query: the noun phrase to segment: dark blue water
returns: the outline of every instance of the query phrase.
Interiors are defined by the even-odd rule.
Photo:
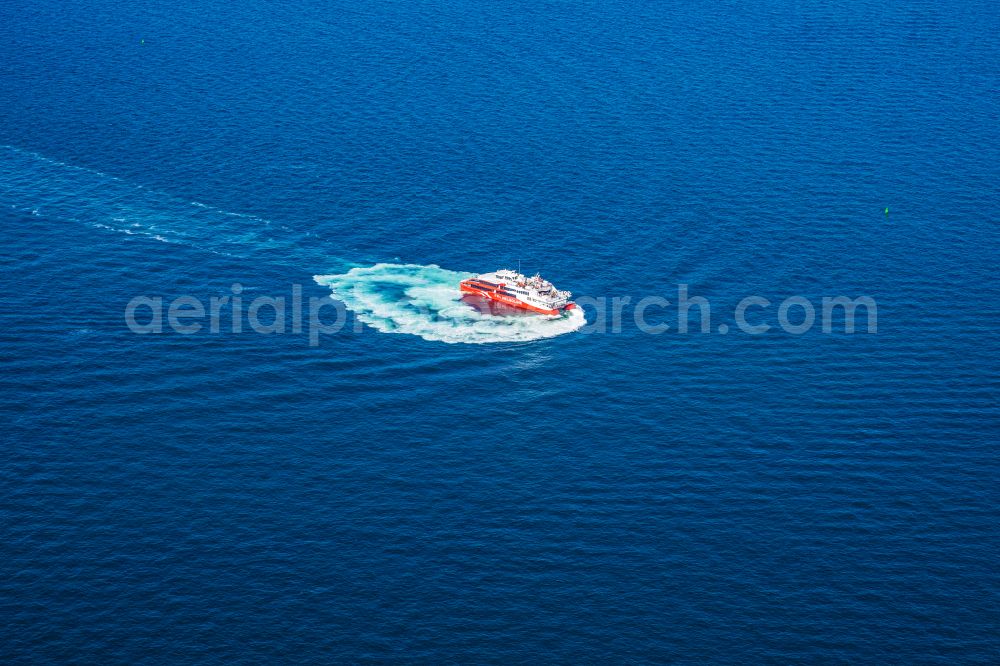
[[[705,3],[539,2],[490,5],[470,2],[128,3],[8,0],[0,9],[0,416],[0,659],[6,663],[533,662],[987,663],[1000,658],[1000,581],[998,512],[1000,169],[1000,15],[990,2]],[[129,299],[230,296],[242,284],[244,308],[257,296],[339,297],[348,323],[333,335],[235,333],[225,314],[219,332],[136,334],[124,322]],[[450,291],[458,278],[518,260],[586,301],[586,321],[489,318]],[[678,333],[676,311],[651,309],[672,328],[659,336],[640,331],[631,308],[644,296],[676,299],[680,282],[712,304],[709,332]],[[877,300],[877,330],[821,332],[820,299],[842,295]],[[777,304],[796,294],[816,305],[817,325],[797,336],[778,327]],[[750,294],[772,302],[747,318],[774,327],[762,336],[739,331],[734,307]],[[629,298],[619,330],[599,326],[599,299]]]

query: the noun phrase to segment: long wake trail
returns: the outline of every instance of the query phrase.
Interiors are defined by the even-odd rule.
[[[309,253],[308,236],[263,218],[248,214],[228,212],[197,201],[187,201],[176,196],[132,183],[102,172],[61,162],[36,153],[5,145],[0,147],[0,204],[3,208],[57,222],[70,221],[84,224],[97,229],[140,237],[165,243],[176,243],[223,255],[272,259],[281,261],[321,259],[317,253]]]
[[[138,185],[98,171],[64,163],[36,153],[5,145],[0,147],[0,207],[57,222],[72,221],[108,232],[122,233],[164,243],[176,243],[221,255],[285,264],[336,267],[344,272],[314,276],[315,282],[330,289],[334,298],[342,301],[360,321],[379,332],[414,335],[426,340],[453,343],[523,342],[559,336],[579,329],[587,323],[580,308],[556,317],[496,315],[482,312],[462,301],[458,282],[474,274],[428,265],[380,263],[368,266],[329,256],[320,238],[256,216],[230,212]]]

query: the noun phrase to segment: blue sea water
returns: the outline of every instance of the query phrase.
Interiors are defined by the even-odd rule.
[[[487,4],[458,0],[271,3],[7,0],[0,8],[0,416],[0,659],[5,663],[757,663],[988,663],[1000,660],[999,436],[1000,15],[994,3],[913,1],[648,3],[539,1]],[[258,296],[338,299],[348,320],[332,335],[236,333],[224,315],[220,332],[134,334],[124,319],[131,298],[231,297],[238,282],[245,307]],[[589,303],[578,320],[498,317],[479,313],[450,290],[458,278],[518,261]],[[824,296],[872,297],[877,303],[877,330],[787,333],[778,327],[777,304],[796,294],[819,306]],[[657,336],[640,330],[630,308],[649,295],[676,301],[678,283],[712,303],[710,331],[679,333],[676,312],[657,310],[672,329]],[[742,333],[733,318],[737,303],[753,294],[773,303],[752,312],[774,328],[761,336]],[[599,325],[598,299],[629,298],[619,329]]]

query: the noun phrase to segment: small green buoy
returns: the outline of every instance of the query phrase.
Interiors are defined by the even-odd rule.
[[[889,209],[890,208],[886,207],[884,209],[884,214],[887,218],[889,215]]]

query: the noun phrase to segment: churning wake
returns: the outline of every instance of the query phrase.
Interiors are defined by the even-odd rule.
[[[458,286],[460,281],[474,275],[441,268],[435,265],[397,264],[380,263],[369,267],[356,267],[343,274],[314,276],[315,282],[330,288],[335,298],[344,302],[360,321],[381,332],[417,335],[426,340],[454,343],[484,343],[530,341],[557,336],[577,330],[587,323],[581,308],[558,316],[508,316],[485,313],[463,301]]]

